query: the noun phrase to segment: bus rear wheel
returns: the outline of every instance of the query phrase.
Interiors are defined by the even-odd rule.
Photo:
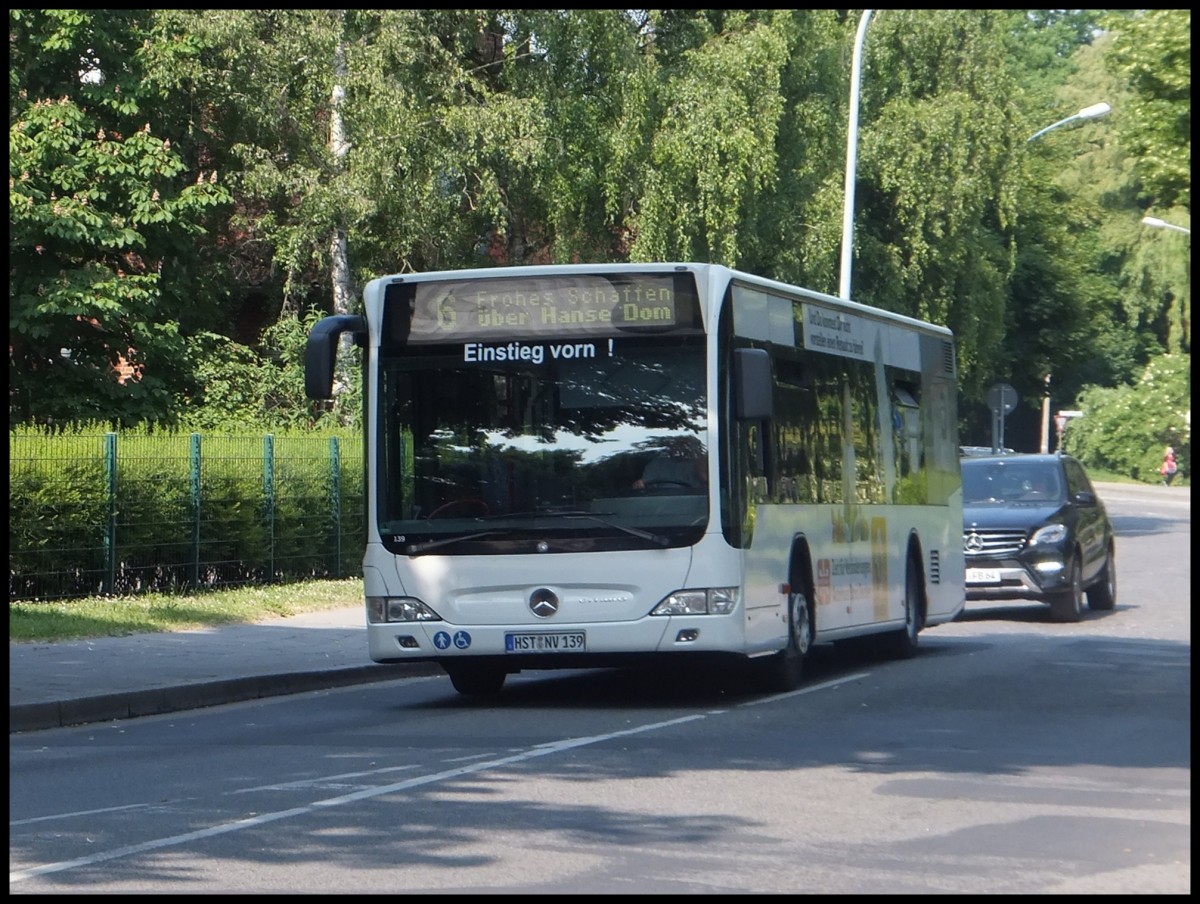
[[[910,559],[906,571],[904,607],[905,624],[903,628],[883,636],[884,645],[886,654],[899,659],[910,659],[917,654],[919,646],[919,634],[922,624],[921,598],[922,594],[920,573],[914,561]]]
[[[494,695],[500,693],[508,673],[501,667],[487,665],[465,664],[443,665],[456,691],[463,695],[475,696]]]

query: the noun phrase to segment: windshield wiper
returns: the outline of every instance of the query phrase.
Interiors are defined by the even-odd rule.
[[[595,513],[584,511],[563,510],[538,512],[533,511],[491,516],[489,520],[502,520],[506,518],[527,519],[537,517],[557,517],[567,519],[587,519],[663,547],[670,545],[669,538],[610,520],[604,516],[614,513]],[[494,528],[468,534],[442,538],[408,545],[405,551],[411,555],[416,554],[459,542],[463,542],[506,533],[503,529]]]
[[[554,513],[567,519],[578,519],[585,518],[596,522],[608,527],[613,528],[664,547],[669,546],[670,540],[663,536],[649,532],[613,521],[604,516],[610,516],[614,513],[596,513],[581,511],[566,511]]]
[[[503,533],[503,531],[495,529],[490,529],[469,534],[453,536],[419,543],[411,544],[406,547],[406,552],[411,555],[458,542],[463,542]]]
[[[610,528],[624,532],[630,535],[665,547],[670,544],[669,538],[616,522],[608,519],[615,513],[608,512],[596,513],[583,510],[557,509],[545,509],[547,510],[517,512],[509,514],[500,514],[489,516],[488,520],[503,520],[507,518],[521,519],[544,518],[589,519]]]

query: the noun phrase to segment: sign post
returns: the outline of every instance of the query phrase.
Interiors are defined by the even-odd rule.
[[[1075,418],[1083,416],[1083,412],[1078,410],[1061,410],[1056,413],[1054,418],[1057,432],[1058,446],[1061,450],[1063,434],[1069,421]]]
[[[1008,414],[1015,408],[1017,401],[1017,393],[1011,385],[1004,383],[999,383],[992,386],[987,392],[987,401],[992,413],[992,450],[993,454],[1004,448],[1004,421]]]

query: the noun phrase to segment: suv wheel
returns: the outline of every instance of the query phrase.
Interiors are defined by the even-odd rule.
[[[1072,558],[1070,565],[1069,589],[1056,593],[1050,597],[1051,616],[1053,621],[1063,623],[1079,621],[1082,615],[1083,592],[1081,572],[1082,568],[1079,556],[1075,554]]]
[[[1105,564],[1095,584],[1087,589],[1087,603],[1090,610],[1095,611],[1109,611],[1115,608],[1116,588],[1115,559],[1114,548],[1110,545],[1107,551]]]

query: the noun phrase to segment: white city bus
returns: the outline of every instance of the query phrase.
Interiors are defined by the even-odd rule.
[[[921,628],[955,619],[965,599],[953,336],[948,329],[715,265],[661,263],[533,266],[395,275],[372,280],[364,291],[365,316],[334,315],[317,322],[306,348],[306,390],[312,398],[330,398],[338,339],[349,332],[363,349],[368,539],[363,564],[369,656],[378,663],[437,661],[461,694],[493,694],[519,670],[668,663],[688,668],[719,657],[738,659],[766,690],[793,690],[812,645],[875,633],[899,657],[915,654]]]

